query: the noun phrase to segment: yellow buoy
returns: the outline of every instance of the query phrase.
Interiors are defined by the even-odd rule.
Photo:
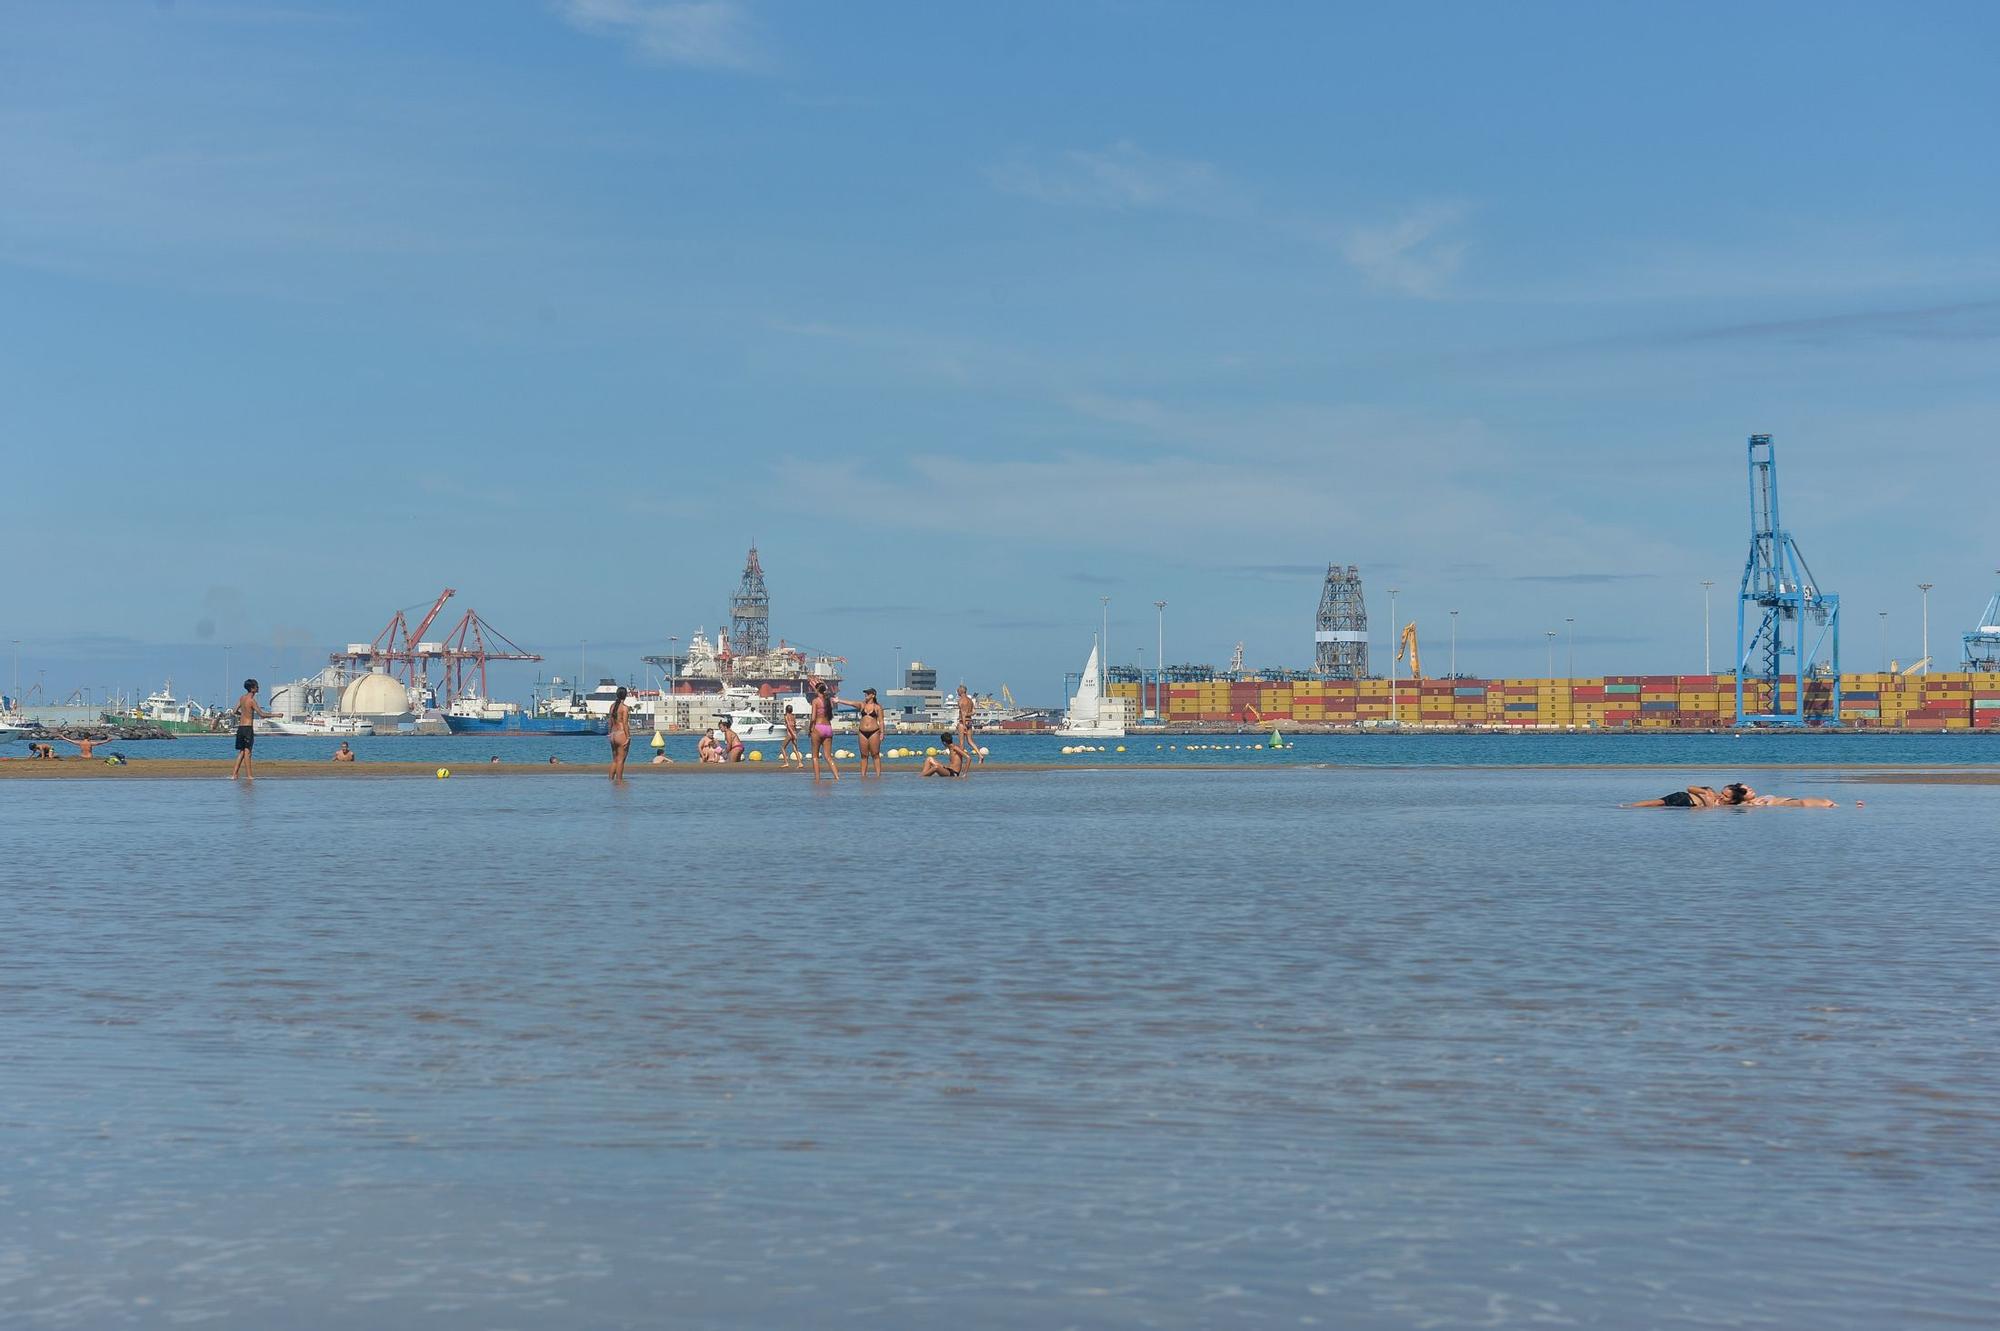
[[[436,771],[436,777],[441,780],[446,779],[450,776],[450,772],[448,768],[440,767]]]
[[[1116,752],[1121,753],[1126,752],[1126,746],[1120,745],[1116,747]]]
[[[752,750],[747,755],[747,761],[761,763],[763,760],[763,755],[760,750]]]
[[[665,747],[665,740],[663,735],[660,731],[656,729],[651,740],[651,746],[655,749],[660,749]]]

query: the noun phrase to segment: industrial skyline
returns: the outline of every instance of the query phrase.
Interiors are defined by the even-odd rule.
[[[1172,658],[1308,666],[1306,630],[1330,559],[1357,566],[1372,586],[1371,663],[1383,670],[1387,586],[1432,648],[1456,631],[1460,670],[1520,675],[1547,670],[1551,630],[1579,672],[1700,667],[1702,581],[1733,592],[1743,564],[1741,439],[1768,432],[1784,442],[1787,510],[1809,514],[1814,573],[1841,592],[1851,657],[1919,655],[1927,584],[1933,654],[1948,654],[1994,592],[1990,497],[2000,476],[1991,353],[2000,335],[2000,179],[1973,169],[2000,103],[1985,63],[2000,15],[1977,7],[1879,22],[1783,2],[1732,16],[1729,42],[1665,12],[1581,6],[1528,12],[1275,5],[1214,20],[1170,6],[1145,21],[1146,60],[1132,60],[1133,14],[1116,5],[894,6],[858,13],[774,0],[714,0],[715,41],[676,46],[633,18],[657,4],[301,7],[78,2],[9,12],[9,77],[0,81],[0,294],[20,335],[0,362],[15,509],[0,530],[0,558],[18,575],[1,635],[69,687],[220,673],[219,662],[311,660],[375,630],[384,612],[456,586],[533,654],[629,663],[726,616],[736,556],[754,535],[795,639],[836,648],[880,680],[898,643],[1020,689],[1071,667],[1103,620],[1124,663],[1154,644],[1159,599]],[[1688,89],[1758,87],[1752,125],[1737,101]],[[1193,107],[1189,87],[1230,87],[1227,103]]]

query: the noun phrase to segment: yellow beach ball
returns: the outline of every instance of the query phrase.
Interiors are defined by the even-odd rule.
[[[746,756],[748,761],[760,763],[764,760],[761,750],[752,750]]]
[[[449,778],[450,772],[448,768],[440,767],[436,771],[436,777],[441,780]]]

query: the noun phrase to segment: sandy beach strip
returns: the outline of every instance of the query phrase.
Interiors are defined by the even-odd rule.
[[[1703,764],[1544,764],[1491,766],[1471,764],[1344,764],[1280,758],[1221,763],[1165,762],[1134,757],[1055,762],[991,762],[971,774],[1137,771],[1177,771],[1210,774],[1338,769],[1350,771],[1489,771],[1688,772]],[[0,758],[0,780],[226,780],[232,759],[134,759],[121,764],[73,757],[51,760]],[[1779,770],[1822,774],[1839,781],[1898,784],[2000,785],[2000,767],[1922,770],[1886,765],[1879,770],[1856,764],[1751,764],[1740,765],[1745,772]],[[337,763],[326,760],[264,760],[255,765],[258,779],[299,780],[437,779],[437,763],[401,761]],[[475,762],[447,767],[451,779],[568,776],[606,777],[608,764],[574,763],[552,764]],[[657,765],[636,763],[626,770],[632,780],[681,775],[728,776],[789,774],[804,777],[811,771],[769,763],[708,764],[681,762]],[[921,761],[893,760],[885,764],[885,775],[918,778]],[[858,761],[842,763],[843,778],[859,777]]]

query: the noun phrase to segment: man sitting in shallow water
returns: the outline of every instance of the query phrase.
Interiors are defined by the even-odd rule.
[[[1745,783],[1729,783],[1719,791],[1708,786],[1691,786],[1655,799],[1636,802],[1621,806],[1631,808],[1799,807],[1826,808],[1838,807],[1834,801],[1817,797],[1786,797],[1758,794]]]

